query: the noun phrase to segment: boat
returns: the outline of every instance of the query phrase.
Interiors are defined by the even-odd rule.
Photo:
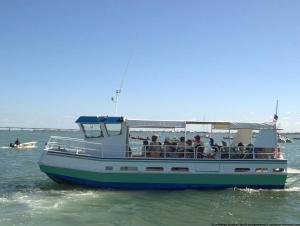
[[[55,136],[51,136],[38,162],[41,171],[54,181],[58,183],[68,183],[101,188],[126,189],[221,189],[226,188],[283,189],[287,178],[287,162],[277,142],[277,132],[276,123],[247,123],[208,121],[161,121],[128,119],[124,117],[106,116],[81,116],[76,121],[83,135],[83,139]],[[222,145],[215,144],[213,140],[208,144],[184,146],[174,145],[163,145],[154,139],[163,139],[154,134],[151,138],[153,143],[149,144],[148,140],[130,139],[130,129],[152,130],[159,129],[183,129],[187,135],[187,125],[207,125],[211,127],[211,138],[216,133],[227,130],[230,136],[234,136],[232,140],[222,141]],[[254,131],[257,138],[251,138]]]
[[[286,143],[292,143],[292,140],[290,138],[286,137]]]
[[[296,136],[298,137],[293,137],[294,140],[300,140],[300,136]]]
[[[292,143],[292,140],[286,136],[282,135],[283,134],[278,134],[278,138],[277,138],[279,143]]]
[[[37,142],[36,141],[32,141],[32,142],[21,143],[17,145],[16,144],[10,145],[11,148],[22,149],[28,149],[37,147],[35,146]]]

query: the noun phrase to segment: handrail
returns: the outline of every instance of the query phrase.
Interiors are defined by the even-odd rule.
[[[66,140],[70,141],[68,140],[75,141],[85,143],[96,144],[100,144],[102,143],[94,142],[86,141],[86,140],[78,138],[63,137],[61,136],[51,136],[49,140],[50,141],[52,139]]]

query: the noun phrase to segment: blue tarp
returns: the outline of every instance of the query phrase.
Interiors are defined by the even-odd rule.
[[[123,122],[123,117],[118,117],[102,116],[80,116],[76,121],[76,123],[119,123]]]

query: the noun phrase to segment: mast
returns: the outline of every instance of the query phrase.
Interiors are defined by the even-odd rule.
[[[114,115],[117,116],[118,114],[118,105],[119,97],[121,93],[121,88],[115,91],[115,97],[111,97],[111,100],[114,102],[115,106],[115,111]]]
[[[111,97],[112,102],[115,104],[115,111],[114,115],[117,116],[118,114],[118,107],[119,97],[120,97],[124,82],[125,78],[125,77],[127,74],[128,69],[130,61],[131,61],[132,55],[131,56],[128,60],[125,70],[123,74],[122,79],[120,84],[120,88],[115,91],[115,97]]]

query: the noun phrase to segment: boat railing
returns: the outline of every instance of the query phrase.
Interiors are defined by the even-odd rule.
[[[139,142],[130,142],[130,145],[112,145],[114,144],[109,145],[95,142],[89,142],[83,139],[72,138],[56,136],[52,136],[47,143],[45,150],[48,151],[62,152],[71,154],[92,156],[102,158],[108,158],[112,156],[120,158],[165,158],[176,159],[180,158],[193,159],[199,159],[216,160],[220,159],[224,160],[231,159],[282,159],[283,157],[279,147],[275,148],[271,148],[247,146],[213,146],[207,145],[203,146],[173,145],[144,145]]]
[[[280,148],[249,147],[242,147],[232,146],[224,147],[212,146],[208,145],[195,147],[193,146],[164,145],[144,145],[141,147],[136,147],[132,148],[128,156],[134,157],[157,158],[181,158],[204,159],[283,159],[282,153],[280,153]]]
[[[66,153],[84,155],[89,155],[93,156],[102,157],[102,145],[101,143],[93,142],[89,142],[83,139],[65,137],[57,136],[51,136],[49,140],[46,145],[45,150],[48,151],[64,152]]]

